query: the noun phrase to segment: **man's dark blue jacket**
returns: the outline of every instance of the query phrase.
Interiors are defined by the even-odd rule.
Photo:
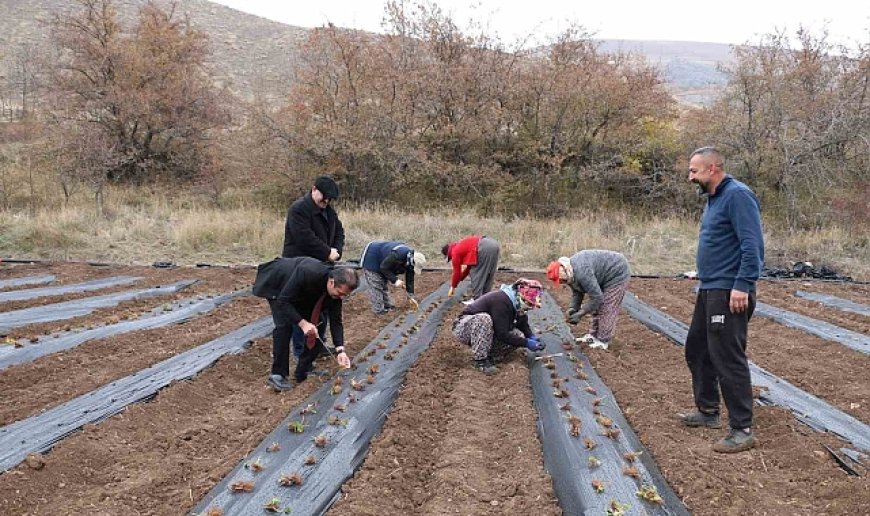
[[[743,183],[727,174],[717,187],[714,194],[709,196],[702,217],[696,262],[701,289],[733,289],[745,292],[754,292],[756,281],[760,275],[764,258],[764,246],[759,201],[753,192]]]

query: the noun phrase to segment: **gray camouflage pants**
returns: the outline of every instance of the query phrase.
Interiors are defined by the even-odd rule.
[[[494,359],[508,354],[514,348],[494,339],[492,320],[489,314],[485,313],[478,314],[461,316],[454,325],[453,333],[462,343],[470,346],[475,360]],[[522,332],[514,328],[511,333],[522,336]]]

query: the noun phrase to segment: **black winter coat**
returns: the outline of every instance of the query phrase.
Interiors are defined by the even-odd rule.
[[[294,258],[278,258],[259,265],[253,288],[253,295],[273,301],[273,309],[279,317],[296,325],[303,319],[311,322],[313,308],[322,295],[326,294],[321,313],[328,313],[331,334],[335,347],[344,345],[343,335],[342,300],[330,297],[327,293],[327,284],[332,266],[309,257],[296,257]]]
[[[307,256],[327,262],[331,248],[336,248],[341,255],[343,249],[345,236],[342,224],[335,211],[329,204],[326,209],[322,210],[315,204],[310,192],[304,196],[296,200],[289,208],[285,225],[285,233],[282,256],[286,258],[292,257]]]

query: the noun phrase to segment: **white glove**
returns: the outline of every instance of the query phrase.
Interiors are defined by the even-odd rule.
[[[397,279],[394,285],[397,288],[403,288],[405,285],[404,281],[400,280],[402,279]]]
[[[339,251],[335,248],[331,248],[330,253],[328,259],[328,261],[332,262],[336,262],[340,257],[340,255]]]

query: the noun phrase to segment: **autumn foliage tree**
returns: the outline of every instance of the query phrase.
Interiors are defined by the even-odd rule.
[[[119,22],[111,0],[77,0],[77,10],[65,16],[58,16],[53,23],[53,39],[58,48],[59,58],[51,76],[52,104],[51,119],[64,135],[58,152],[71,152],[82,167],[75,168],[94,185],[108,181],[141,183],[164,177],[176,180],[190,180],[212,167],[209,157],[210,133],[228,122],[219,94],[212,85],[204,64],[208,49],[207,39],[176,14],[172,3],[166,11],[150,1],[140,10],[137,23],[126,33]]]
[[[655,69],[629,55],[601,55],[588,35],[574,27],[542,48],[508,48],[496,37],[477,27],[463,30],[433,3],[387,2],[383,37],[329,26],[313,30],[306,42],[291,101],[282,113],[262,117],[263,123],[287,145],[289,167],[302,176],[327,171],[342,177],[348,198],[364,201],[471,203],[490,211],[553,213],[554,206],[578,199],[574,187],[591,176],[581,171],[593,167],[622,167],[625,162],[645,164],[632,172],[637,184],[650,179],[639,172],[652,161],[636,160],[634,154],[646,152],[642,141],[657,121],[671,121],[673,103]]]
[[[687,134],[693,135],[693,144],[714,143],[722,147],[729,157],[729,170],[758,190],[768,212],[783,217],[790,229],[820,227],[837,220],[847,227],[859,219],[866,223],[870,208],[865,193],[870,186],[867,173],[870,162],[870,46],[864,45],[854,49],[831,45],[826,34],[816,35],[801,29],[794,40],[781,33],[764,36],[759,44],[736,48],[734,64],[727,69],[731,77],[726,93],[712,106],[688,116]]]

